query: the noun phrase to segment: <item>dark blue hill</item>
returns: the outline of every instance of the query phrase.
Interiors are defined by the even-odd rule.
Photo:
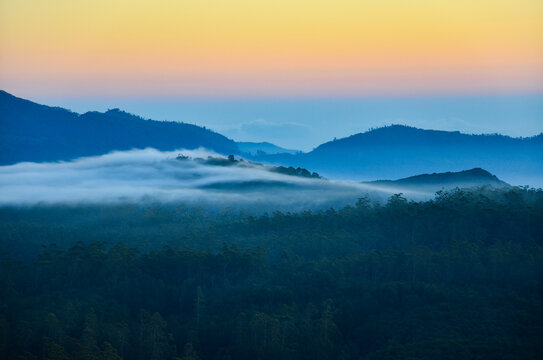
[[[165,151],[203,147],[224,154],[242,154],[258,162],[311,169],[328,178],[339,178],[356,180],[397,179],[419,174],[454,172],[475,168],[483,168],[512,184],[528,184],[532,186],[543,186],[543,134],[527,138],[514,138],[497,134],[481,135],[472,135],[455,132],[426,130],[400,125],[395,125],[372,130],[322,144],[309,153],[285,153],[265,154],[260,151],[251,156],[233,141],[219,134],[199,126],[175,122],[146,120],[140,117],[115,109],[104,113],[90,112],[81,115],[61,108],[40,105],[0,91],[0,166],[25,161],[34,162],[68,160],[83,156],[101,155],[112,151],[151,147]]]
[[[514,138],[497,134],[479,135],[472,135],[455,132],[426,130],[400,125],[395,125],[372,130],[322,144],[310,152],[302,154],[282,154],[258,156],[255,160],[271,163],[310,168],[327,177],[348,178],[358,180],[371,180],[387,178],[401,178],[423,173],[438,173],[475,168],[483,168],[509,181],[535,185],[530,183],[543,178],[543,135],[526,138]]]
[[[105,112],[89,112],[81,115],[61,108],[41,105],[11,95],[4,91],[0,91],[0,164],[4,165],[25,161],[37,162],[67,160],[83,156],[99,155],[115,150],[125,150],[150,147],[165,151],[182,148],[191,149],[202,147],[225,154],[236,153],[238,148],[235,142],[217,133],[201,127],[184,123],[148,120],[116,109]]]
[[[397,189],[407,191],[422,191],[434,193],[440,190],[449,190],[457,188],[463,189],[487,187],[498,188],[507,188],[511,186],[486,170],[479,168],[473,169],[456,172],[452,172],[425,174],[417,175],[396,180],[379,180],[366,183],[376,185],[382,188],[386,188]]]

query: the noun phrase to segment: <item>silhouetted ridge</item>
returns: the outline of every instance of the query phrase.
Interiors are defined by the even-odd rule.
[[[442,187],[468,187],[485,186],[508,187],[510,185],[500,179],[496,176],[481,168],[476,168],[457,172],[434,173],[430,174],[423,174],[395,180],[380,180],[372,182],[371,183],[383,185],[410,186],[429,186],[427,185]]]
[[[231,154],[226,158],[208,156],[208,159],[200,158],[191,158],[182,154],[179,154],[176,159],[182,161],[193,161],[207,165],[228,167],[235,166],[242,168],[246,168],[248,167],[255,168],[285,175],[301,177],[307,178],[322,179],[322,178],[318,173],[310,171],[304,168],[285,167],[283,166],[269,166],[249,161],[245,161],[243,158],[235,159],[235,155]]]
[[[328,142],[317,147],[314,152],[331,151],[362,146],[393,147],[410,145],[415,147],[428,146],[453,146],[459,143],[484,143],[507,142],[517,140],[509,137],[497,134],[479,135],[466,134],[456,131],[426,130],[403,125],[392,125],[371,130],[367,132],[355,134],[345,138]]]
[[[443,173],[449,171],[460,171],[473,168],[483,168],[503,178],[515,179],[521,184],[529,183],[533,186],[541,186],[537,179],[541,179],[543,175],[543,135],[524,138],[517,138],[496,134],[475,135],[467,134],[456,131],[425,130],[402,125],[392,125],[349,136],[322,144],[309,153],[299,154],[281,154],[257,156],[256,160],[269,163],[310,168],[329,178],[343,178],[361,180],[370,180],[388,178],[401,178],[416,174]]]
[[[271,144],[237,143],[219,134],[198,126],[174,122],[146,120],[118,109],[111,109],[104,113],[90,112],[80,115],[65,109],[45,106],[21,99],[0,91],[0,165],[10,164],[22,161],[47,161],[68,160],[83,156],[101,155],[112,151],[151,147],[168,151],[183,148],[190,149],[204,147],[222,154],[241,154],[255,161],[288,167],[312,169],[326,177],[356,180],[393,179],[418,174],[440,173],[475,168],[484,168],[514,184],[529,184],[533,186],[543,186],[543,134],[525,138],[514,138],[497,134],[475,135],[447,131],[427,130],[401,125],[395,125],[379,128],[322,144],[309,153],[279,153],[288,150],[275,147]]]
[[[36,104],[30,101],[18,98],[4,91],[0,91],[0,100],[1,137],[0,146],[0,164],[11,164],[23,161],[35,161],[33,162],[67,160],[83,156],[99,155],[116,150],[126,150],[151,147],[164,151],[169,151],[182,148],[191,149],[202,147],[224,154],[237,153],[238,149],[235,142],[217,133],[195,125],[175,122],[147,120],[119,109],[111,109],[105,112],[90,112],[80,115],[65,109]]]

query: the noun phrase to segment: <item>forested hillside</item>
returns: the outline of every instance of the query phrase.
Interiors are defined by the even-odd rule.
[[[288,167],[311,169],[328,178],[368,181],[383,179],[396,179],[426,173],[458,171],[474,168],[484,168],[509,183],[519,185],[542,186],[543,170],[543,134],[526,138],[514,138],[497,134],[475,135],[446,131],[426,130],[400,125],[387,126],[327,142],[306,153],[281,148],[269,143],[236,142],[206,128],[194,125],[176,122],[147,120],[117,109],[79,114],[57,107],[50,107],[19,98],[0,90],[0,165],[14,164],[22,161],[39,162],[51,162],[105,154],[115,151],[150,148],[165,151],[181,149],[195,149],[201,147],[226,155],[239,154],[249,160]]]
[[[202,147],[226,154],[237,153],[238,149],[235,142],[217,133],[198,126],[176,122],[146,120],[138,116],[115,109],[102,113],[98,112],[88,112],[81,115],[62,108],[45,106],[18,98],[0,90],[0,165],[12,164],[24,161],[36,162],[69,160],[85,156],[101,155],[116,150],[129,150],[135,148],[141,149],[151,147],[159,150],[170,151],[178,149],[193,149]]]
[[[426,173],[457,171],[475,168],[483,168],[508,182],[525,185],[542,186],[543,170],[543,134],[527,138],[514,138],[497,134],[473,135],[448,131],[426,130],[400,125],[394,125],[375,129],[340,139],[336,139],[320,145],[310,152],[297,154],[276,154],[256,156],[254,160],[310,168],[327,177],[365,180],[396,179]]]
[[[409,202],[399,194],[380,204],[361,197],[355,206],[316,212],[276,213],[258,216],[226,210],[215,212],[181,206],[100,205],[13,207],[0,207],[0,274],[0,359],[461,359],[539,359],[543,357],[543,191],[521,188],[476,192],[439,192],[431,202]]]
[[[386,188],[408,190],[431,191],[435,192],[441,190],[449,190],[457,188],[464,189],[483,187],[491,187],[498,188],[507,187],[511,186],[494,175],[483,169],[478,168],[456,172],[436,173],[428,174],[423,174],[395,180],[379,180],[366,183],[380,186]]]

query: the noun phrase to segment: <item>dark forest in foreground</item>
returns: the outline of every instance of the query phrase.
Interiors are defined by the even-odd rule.
[[[439,193],[429,202],[410,202],[398,195],[379,205],[361,198],[355,206],[319,212],[280,213],[258,216],[231,211],[213,212],[195,208],[165,206],[107,205],[0,207],[0,245],[3,252],[0,263],[0,359],[236,359],[463,359],[543,359],[543,191],[523,188],[478,192],[451,191]]]

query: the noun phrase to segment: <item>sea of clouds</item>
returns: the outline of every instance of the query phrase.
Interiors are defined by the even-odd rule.
[[[60,203],[156,202],[181,202],[204,206],[227,206],[279,208],[296,210],[353,204],[360,196],[369,196],[377,200],[383,200],[399,190],[381,189],[371,185],[351,182],[304,178],[274,173],[261,166],[244,162],[233,166],[214,166],[200,161],[175,159],[179,153],[192,158],[223,157],[204,149],[163,152],[152,149],[143,150],[119,151],[100,156],[87,157],[65,162],[43,163],[22,163],[0,167],[0,205],[26,205]],[[427,198],[432,194],[416,193],[410,195]]]

